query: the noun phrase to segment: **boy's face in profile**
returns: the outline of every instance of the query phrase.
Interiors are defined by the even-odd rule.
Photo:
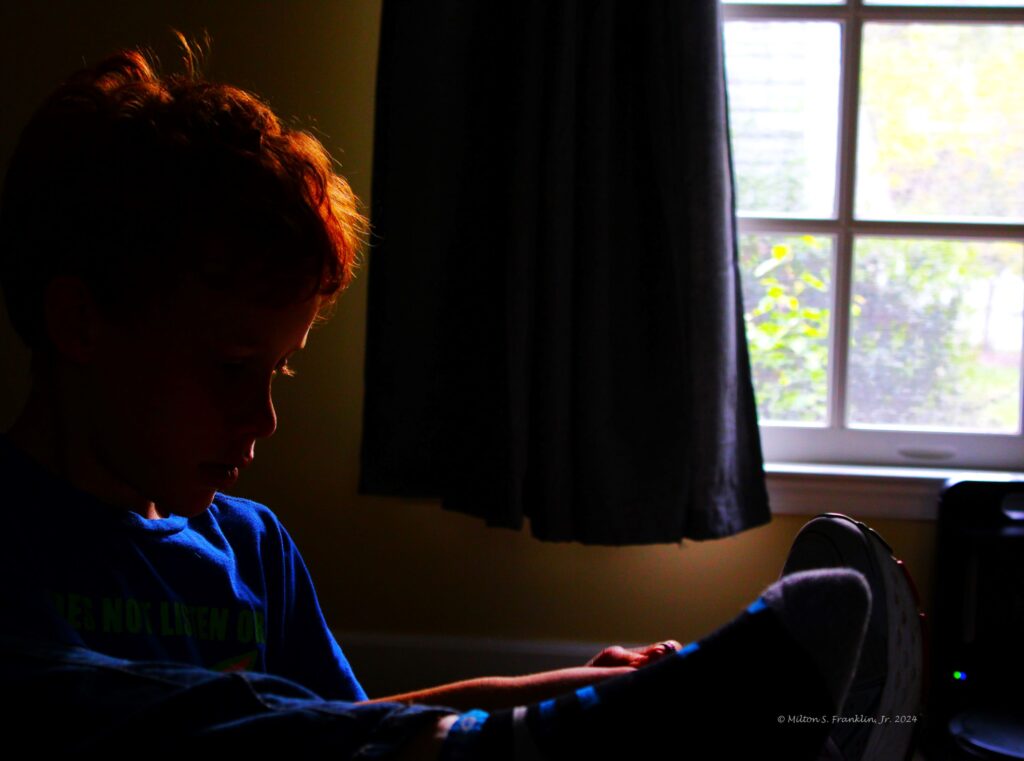
[[[83,442],[95,471],[86,478],[100,495],[153,519],[173,513],[193,517],[209,507],[215,491],[230,489],[239,471],[253,460],[255,440],[273,434],[277,422],[271,398],[271,384],[292,353],[303,347],[320,304],[318,297],[287,307],[261,307],[241,293],[212,289],[194,277],[186,277],[173,292],[137,319],[98,320],[94,354],[83,368],[85,393],[82,398],[89,441]]]

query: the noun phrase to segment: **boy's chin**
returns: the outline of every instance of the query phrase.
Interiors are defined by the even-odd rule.
[[[216,492],[212,489],[207,492],[181,495],[168,501],[161,505],[162,511],[188,518],[196,517],[206,511],[211,505]]]

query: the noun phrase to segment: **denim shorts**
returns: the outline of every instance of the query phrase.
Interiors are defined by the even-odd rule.
[[[48,750],[58,753],[93,751],[115,756],[158,756],[211,751],[282,753],[292,757],[331,757],[337,759],[387,758],[415,734],[456,710],[442,707],[412,706],[399,703],[362,704],[324,700],[296,683],[270,675],[247,672],[221,673],[178,663],[127,661],[78,647],[50,646],[0,635],[0,679],[6,704],[2,712],[5,746],[31,749],[34,755]]]

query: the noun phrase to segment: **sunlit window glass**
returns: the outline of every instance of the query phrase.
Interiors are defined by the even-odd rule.
[[[1024,222],[1024,25],[891,24],[869,23],[864,27],[857,169],[856,211],[859,218],[922,220]]]
[[[747,337],[761,422],[782,422],[823,425],[827,420],[828,346],[831,312],[831,277],[834,245],[832,237],[804,235],[742,235],[740,245]]]
[[[849,367],[847,385],[849,421],[854,424],[1008,433],[1018,433],[1020,417],[1022,346],[1024,339],[1024,245],[1015,242],[919,239],[892,239],[868,237],[855,241]]]
[[[840,70],[840,25],[832,22],[729,22],[726,26],[726,54],[732,140],[739,214],[833,218],[835,211],[835,198]]]

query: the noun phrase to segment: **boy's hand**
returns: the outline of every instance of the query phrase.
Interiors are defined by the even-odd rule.
[[[591,667],[624,667],[639,668],[655,662],[660,659],[681,649],[680,643],[674,640],[665,641],[638,648],[629,649],[618,646],[607,647],[585,665]]]

